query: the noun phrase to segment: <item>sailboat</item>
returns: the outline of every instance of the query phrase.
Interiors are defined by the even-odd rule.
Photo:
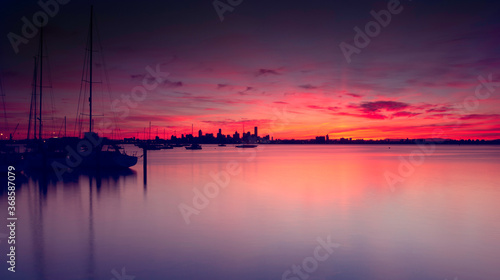
[[[83,71],[88,70],[88,79],[81,82],[89,82],[89,131],[84,133],[84,138],[72,137],[42,139],[42,116],[43,62],[43,29],[40,30],[40,48],[38,62],[35,58],[34,81],[33,85],[32,101],[30,111],[30,122],[28,128],[28,139],[27,150],[23,155],[28,169],[53,169],[55,165],[73,169],[95,168],[100,169],[114,169],[129,168],[137,163],[137,157],[134,155],[128,155],[119,147],[106,138],[100,138],[97,133],[93,132],[92,95],[92,57],[93,53],[92,34],[93,25],[92,21],[93,17],[93,9],[91,6],[90,21],[89,39],[87,47],[88,53],[87,68]],[[33,117],[34,125],[33,139],[30,139],[30,130],[32,117]],[[38,99],[36,92],[38,75],[39,76],[38,87],[39,85]],[[91,146],[87,145],[90,141]],[[37,104],[39,108],[37,113]]]
[[[192,145],[184,147],[186,148],[184,149],[193,150],[200,150],[202,149],[201,145],[197,144],[198,143],[193,143]]]
[[[190,150],[201,150],[202,148],[202,146],[197,143],[193,143],[189,146],[186,146],[185,149]],[[194,136],[193,123],[192,125],[192,134],[191,134],[193,137],[193,142],[194,140]]]
[[[174,147],[172,145],[165,143],[161,146],[161,149],[164,149],[162,150],[167,149],[173,149]]]
[[[8,166],[14,166],[17,170],[21,169],[20,166],[22,163],[22,156],[17,150],[16,152],[16,147],[7,145],[2,141],[0,144],[0,170],[8,170]],[[4,128],[6,135],[8,130],[7,118],[4,95],[1,80],[0,78],[0,97],[2,98],[2,102],[4,122]],[[9,174],[6,172],[1,172],[4,174],[0,174],[0,178],[2,175],[6,176]],[[12,138],[12,134],[10,134],[10,138]]]
[[[82,82],[89,82],[89,131],[85,132],[83,140],[100,139],[99,143],[88,152],[88,155],[82,157],[82,161],[79,166],[83,168],[96,167],[100,169],[113,169],[128,168],[135,165],[138,159],[137,156],[127,154],[115,144],[110,141],[106,138],[99,138],[98,134],[93,131],[92,93],[93,81],[92,73],[93,43],[93,6],[91,6],[90,16],[89,39],[87,43],[88,59],[84,64],[88,62],[88,80],[83,80]],[[107,146],[107,150],[103,148]],[[85,154],[84,150],[81,154]],[[86,70],[84,66],[84,71]]]
[[[66,156],[66,151],[63,150],[65,146],[60,143],[61,139],[50,139],[44,140],[42,131],[43,125],[42,103],[43,101],[43,88],[45,87],[43,83],[43,64],[44,52],[43,27],[40,30],[40,38],[38,55],[34,59],[34,67],[31,102],[30,109],[28,129],[26,150],[22,155],[26,169],[48,169],[54,161],[63,165],[67,157]],[[33,119],[33,137],[31,140],[31,123]],[[37,86],[38,88],[38,99],[37,96]]]
[[[257,144],[240,144],[242,145],[237,145],[234,147],[241,148],[254,148],[258,146]]]

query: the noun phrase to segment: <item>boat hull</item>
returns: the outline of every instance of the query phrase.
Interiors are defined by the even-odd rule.
[[[237,148],[255,148],[259,145],[249,144],[242,144],[244,145],[240,145],[234,146]]]

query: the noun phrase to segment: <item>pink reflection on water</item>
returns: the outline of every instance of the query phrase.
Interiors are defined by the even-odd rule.
[[[456,275],[460,279],[497,279],[500,274],[496,268],[499,254],[494,244],[500,235],[498,190],[500,149],[496,147],[462,147],[440,146],[408,177],[391,192],[384,177],[386,171],[396,172],[400,163],[399,156],[408,156],[416,146],[393,146],[390,150],[383,146],[265,146],[253,159],[231,147],[223,149],[207,145],[201,152],[178,150],[151,152],[147,186],[142,185],[142,166],[136,166],[134,175],[100,180],[99,185],[95,177],[84,176],[72,183],[60,182],[48,185],[46,195],[39,194],[36,183],[30,181],[18,197],[23,218],[31,225],[20,229],[20,237],[25,247],[21,252],[38,251],[45,261],[41,264],[32,258],[21,257],[35,276],[43,269],[45,275],[58,276],[92,273],[97,277],[108,277],[111,269],[125,267],[139,279],[163,279],[167,277],[190,279],[222,278],[245,279],[279,279],[284,270],[310,255],[316,244],[316,238],[331,235],[333,240],[341,245],[328,260],[320,264],[313,276],[337,279],[446,279]],[[241,174],[229,177],[229,185],[223,189],[186,225],[178,208],[179,203],[192,204],[193,188],[201,189],[213,179],[209,173],[224,171],[229,161],[236,161],[241,167]]]

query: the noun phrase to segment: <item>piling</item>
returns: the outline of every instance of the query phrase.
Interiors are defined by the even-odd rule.
[[[148,184],[147,183],[147,145],[145,145],[142,147],[143,151],[143,171],[144,185]]]

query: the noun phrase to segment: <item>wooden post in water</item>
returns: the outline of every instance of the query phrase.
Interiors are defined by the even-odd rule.
[[[142,147],[143,151],[143,171],[144,185],[148,184],[147,183],[147,145],[143,145]]]

